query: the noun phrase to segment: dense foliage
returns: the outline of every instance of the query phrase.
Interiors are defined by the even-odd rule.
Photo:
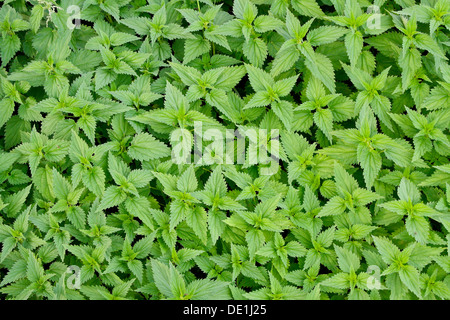
[[[13,299],[450,299],[450,66],[450,0],[266,0],[2,0],[0,12],[0,244],[0,298]],[[271,156],[253,162],[255,153],[270,151]],[[237,129],[245,138],[243,146],[237,136],[227,137]],[[224,145],[232,156],[225,161]]]

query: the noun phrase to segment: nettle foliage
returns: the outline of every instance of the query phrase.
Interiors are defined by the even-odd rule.
[[[450,0],[170,0],[2,0],[0,11],[0,298],[9,299],[450,299],[450,63]],[[266,143],[277,150],[275,170],[267,174],[268,163],[224,161],[219,146],[227,141],[206,139],[198,146],[192,138],[211,129],[224,135],[227,130],[279,130]],[[173,160],[178,141],[184,141],[192,151],[184,163]],[[207,162],[193,161],[200,152]],[[243,154],[251,155],[248,139]]]

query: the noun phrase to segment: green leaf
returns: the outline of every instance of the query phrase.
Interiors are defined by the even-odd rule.
[[[334,42],[348,32],[348,30],[344,28],[340,27],[332,26],[323,26],[318,28],[317,28],[308,32],[307,37],[308,41],[314,46],[318,46]]]
[[[187,214],[186,221],[189,226],[193,229],[195,233],[203,243],[206,243],[207,239],[207,216],[206,212],[203,208],[199,207],[195,207],[194,209]]]
[[[11,99],[5,98],[0,101],[0,108],[1,112],[0,113],[0,128],[10,119],[13,113],[15,108],[14,107],[15,105],[13,100]]]
[[[255,92],[262,91],[268,91],[268,89],[273,87],[275,83],[273,79],[269,74],[262,70],[251,65],[246,64],[245,66],[247,71],[251,86]]]
[[[97,209],[98,211],[102,210],[119,205],[120,204],[126,199],[126,195],[124,191],[118,187],[116,186],[111,186],[106,189],[106,190],[101,201],[99,208]]]
[[[335,245],[335,249],[338,259],[339,266],[341,270],[347,273],[354,272],[355,272],[359,269],[360,265],[360,260],[356,254],[344,248],[339,247]]]
[[[317,3],[316,0],[305,0],[307,1],[299,0],[292,0],[291,3],[293,7],[296,11],[302,15],[318,18],[322,17],[324,14],[320,7]]]
[[[414,294],[420,298],[422,298],[420,287],[420,274],[414,267],[407,265],[405,265],[400,269],[399,274],[401,281],[405,284],[407,288],[413,292]]]
[[[400,254],[400,251],[397,246],[394,245],[391,241],[386,238],[382,237],[377,237],[373,236],[374,241],[376,246],[384,261],[388,264],[390,264],[394,262]]]
[[[195,191],[197,188],[198,183],[195,174],[195,172],[192,166],[189,166],[186,170],[177,181],[177,188],[181,191],[185,193]]]
[[[347,34],[345,38],[345,44],[347,51],[348,56],[350,60],[351,66],[355,65],[361,53],[363,46],[363,37],[360,31],[353,31],[348,33]]]
[[[92,192],[96,195],[99,196],[103,195],[103,193],[105,189],[105,181],[106,179],[105,174],[102,168],[98,166],[91,167],[93,168],[82,173],[82,180],[84,185]]]
[[[298,60],[300,56],[300,52],[297,49],[294,41],[288,40],[283,44],[279,50],[276,55],[270,72],[272,76],[276,76],[282,72],[289,70]]]
[[[326,56],[319,53],[314,53],[313,60],[309,59],[306,59],[305,64],[312,74],[322,81],[322,82],[333,94],[335,91],[334,69],[331,61]]]
[[[278,117],[282,122],[287,130],[291,130],[291,123],[293,116],[293,111],[294,107],[293,106],[290,102],[283,100],[279,102],[275,102],[271,104],[271,108]]]
[[[135,136],[131,142],[130,146],[128,149],[128,154],[131,158],[142,161],[161,158],[169,155],[170,151],[167,146],[163,143],[157,140],[151,135],[147,133],[140,133]]]
[[[210,42],[206,39],[203,38],[199,36],[196,36],[195,39],[188,39],[185,41],[184,52],[184,61],[183,59],[184,64],[186,64],[201,55],[209,52],[211,48]]]
[[[319,213],[318,216],[319,217],[327,216],[332,215],[337,215],[342,214],[345,210],[346,208],[344,200],[341,197],[335,196],[328,201]]]
[[[246,41],[243,46],[243,53],[252,64],[253,65],[257,67],[261,67],[266,59],[268,52],[267,46],[266,44],[262,39],[258,38],[250,38],[249,41]]]
[[[427,243],[429,238],[430,228],[429,224],[425,218],[420,216],[409,216],[406,220],[405,226],[409,234],[413,237],[420,243],[425,244]]]
[[[359,144],[357,150],[357,158],[360,163],[363,170],[364,178],[366,186],[369,190],[371,188],[378,174],[381,169],[382,163],[382,159],[380,155],[376,150],[371,150],[366,146]]]

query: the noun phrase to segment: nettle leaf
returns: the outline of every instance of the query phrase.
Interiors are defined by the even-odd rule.
[[[154,137],[147,133],[142,133],[136,135],[132,140],[129,147],[127,152],[131,158],[139,160],[148,160],[161,158],[166,156],[170,154],[170,151],[167,146],[163,143],[155,139]]]

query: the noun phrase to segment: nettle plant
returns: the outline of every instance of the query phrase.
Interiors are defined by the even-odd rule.
[[[450,65],[450,0],[125,0],[2,0],[0,11],[0,295],[1,299],[151,299],[317,299],[328,300],[365,299],[450,299]]]

